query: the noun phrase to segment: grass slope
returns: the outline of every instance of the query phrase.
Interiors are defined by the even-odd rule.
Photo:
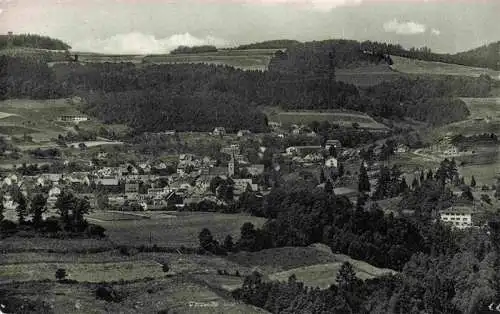
[[[278,108],[264,108],[263,111],[267,116],[269,121],[274,121],[282,123],[282,125],[286,127],[295,124],[302,124],[307,125],[314,121],[320,122],[327,121],[332,124],[349,127],[354,123],[359,123],[360,128],[382,130],[387,128],[386,126],[376,121],[371,117],[365,113],[352,111],[338,111],[334,110],[328,111],[283,111]]]
[[[463,76],[478,77],[483,74],[488,75],[493,79],[500,80],[500,71],[497,71],[484,68],[479,68],[447,63],[425,61],[395,56],[391,56],[394,63],[392,66],[393,69],[399,72],[411,74],[421,74],[444,75],[450,75]]]
[[[306,286],[326,288],[335,282],[336,274],[344,262],[348,262],[352,264],[359,278],[366,279],[372,278],[395,272],[389,269],[381,269],[373,266],[365,262],[352,259],[345,255],[332,253],[330,249],[324,245],[320,244],[316,244],[308,247],[287,247],[264,250],[257,252],[240,252],[229,256],[228,259],[237,263],[243,266],[250,267],[266,275],[271,280],[286,281],[294,273],[298,280],[303,282]]]
[[[195,213],[184,215],[178,215],[173,212],[173,216],[155,217],[150,219],[130,220],[119,220],[117,219],[109,221],[101,220],[97,222],[104,227],[111,241],[119,245],[131,245],[138,246],[142,245],[155,244],[159,246],[177,246],[196,247],[199,245],[198,234],[204,228],[209,228],[213,236],[221,241],[229,234],[234,238],[238,238],[241,226],[246,222],[250,222],[259,228],[265,221],[265,219],[241,214],[199,213]],[[88,215],[91,222],[95,214]]]

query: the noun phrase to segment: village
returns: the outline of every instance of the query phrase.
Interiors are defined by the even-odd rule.
[[[10,171],[4,169],[2,183],[4,190],[4,207],[14,218],[17,205],[12,196],[12,191],[18,189],[26,196],[37,188],[44,191],[47,196],[47,210],[43,216],[48,217],[57,213],[56,202],[63,189],[70,190],[76,195],[89,201],[92,211],[191,211],[200,208],[210,211],[222,210],[230,212],[230,207],[235,205],[243,194],[248,193],[260,198],[265,196],[284,178],[291,178],[298,173],[309,173],[318,188],[330,188],[337,195],[345,196],[356,204],[359,195],[358,186],[359,166],[363,165],[367,171],[373,193],[382,165],[389,166],[388,160],[381,155],[396,156],[410,154],[439,161],[463,155],[452,142],[449,134],[431,147],[412,150],[404,143],[392,143],[389,149],[385,140],[377,141],[368,147],[364,145],[353,148],[343,147],[339,140],[322,138],[308,126],[293,124],[284,128],[280,122],[270,121],[270,133],[254,134],[248,130],[240,130],[234,134],[229,134],[224,127],[216,127],[212,132],[198,135],[223,144],[217,154],[178,153],[167,160],[144,155],[142,160],[126,161],[115,158],[111,161],[109,149],[118,143],[103,141],[93,146],[75,142],[66,145],[72,152],[71,159],[66,160],[64,156],[58,156],[58,162],[65,166],[51,173],[51,167],[35,167],[35,173],[30,173],[33,166],[24,164]],[[464,206],[456,218],[450,208],[442,214],[441,220],[460,228],[472,227],[472,206]],[[75,124],[90,120],[86,115],[64,116],[57,120]],[[166,138],[179,137],[180,133],[172,129],[158,133],[152,133],[147,136]],[[299,138],[301,145],[283,146],[284,138]],[[245,148],[246,139],[260,144],[254,153]],[[420,172],[414,171],[403,173],[408,185]],[[268,147],[263,142],[264,136],[268,138]],[[455,194],[460,195],[461,191],[456,189]],[[384,211],[391,212],[390,205]],[[256,156],[249,158],[249,153]]]

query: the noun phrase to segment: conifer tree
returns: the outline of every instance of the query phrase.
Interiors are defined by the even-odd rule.
[[[472,176],[470,186],[474,188],[474,186],[475,188],[477,184],[474,176]]]
[[[370,184],[368,176],[367,171],[363,163],[362,163],[360,167],[358,182],[358,191],[361,192],[370,192],[371,187]]]

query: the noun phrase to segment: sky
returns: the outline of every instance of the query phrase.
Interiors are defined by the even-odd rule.
[[[428,46],[434,51],[451,53],[471,49],[500,39],[500,0],[0,0],[0,33],[33,33],[55,37],[66,41],[77,51],[90,51],[108,53],[165,53],[181,45],[201,45],[208,44],[223,47],[274,39],[293,39],[305,41],[341,38],[360,40],[373,40],[400,44],[406,47]]]

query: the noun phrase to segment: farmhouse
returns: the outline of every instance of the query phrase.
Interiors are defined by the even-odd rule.
[[[325,149],[328,150],[332,147],[334,147],[336,149],[340,149],[342,146],[341,142],[339,140],[335,140],[331,139],[333,140],[327,140],[325,144]]]
[[[62,115],[64,116],[60,116],[58,120],[64,122],[78,122],[87,121],[90,119],[86,116],[82,115]]]
[[[286,150],[286,154],[289,155],[295,155],[293,154],[301,155],[305,155],[309,153],[316,153],[321,151],[322,150],[322,146],[291,146],[293,147],[288,147]]]
[[[118,177],[114,176],[105,176],[95,180],[95,181],[96,184],[100,184],[104,186],[117,186],[119,185],[119,181]]]
[[[250,175],[255,176],[260,175],[264,172],[264,168],[265,168],[263,164],[253,164],[247,167],[246,168],[246,169]]]
[[[212,133],[213,135],[220,136],[226,135],[226,131],[224,127],[216,127]]]
[[[126,182],[125,184],[125,188],[124,190],[125,194],[134,193],[138,193],[139,191],[139,183],[135,182]]]
[[[395,150],[396,153],[405,153],[409,151],[409,147],[408,146],[403,144],[399,144],[399,146],[398,144]]]
[[[221,149],[221,153],[227,154],[230,155],[239,154],[240,150],[240,146],[237,144],[231,144],[230,146],[224,147]]]
[[[247,136],[251,135],[251,132],[248,130],[240,130],[239,132],[238,130],[237,136],[240,137]]]

